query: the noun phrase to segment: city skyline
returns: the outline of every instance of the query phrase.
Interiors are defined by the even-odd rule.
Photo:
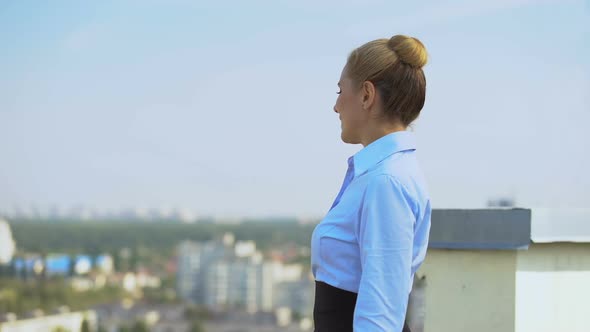
[[[104,211],[139,207],[145,209],[187,209],[200,216],[223,218],[282,216],[321,218],[338,192],[347,167],[346,159],[361,148],[341,143],[338,118],[333,111],[339,74],[350,50],[370,40],[404,33],[422,39],[431,57],[425,69],[428,84],[426,104],[415,126],[419,158],[430,187],[433,208],[484,208],[489,198],[511,197],[519,207],[585,207],[590,196],[590,134],[584,126],[590,122],[590,26],[590,9],[586,1],[516,0],[488,1],[427,1],[420,4],[374,0],[360,4],[353,1],[245,3],[169,1],[146,1],[83,3],[67,1],[44,4],[26,1],[7,1],[0,4],[0,124],[0,213],[34,206],[41,210],[81,206]]]

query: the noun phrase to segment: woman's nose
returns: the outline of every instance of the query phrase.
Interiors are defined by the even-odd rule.
[[[339,113],[338,112],[336,108],[336,106],[335,105],[333,109],[335,113]]]

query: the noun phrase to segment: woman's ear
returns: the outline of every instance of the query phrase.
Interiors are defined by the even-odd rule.
[[[369,81],[365,81],[362,86],[361,89],[362,103],[362,107],[364,110],[368,110],[372,108],[375,102],[376,96],[376,89],[373,83]]]

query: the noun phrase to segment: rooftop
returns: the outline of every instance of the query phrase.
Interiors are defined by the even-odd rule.
[[[456,249],[504,250],[527,249],[531,243],[550,243],[561,242],[590,243],[590,209],[551,209],[541,208],[527,209],[519,208],[505,209],[500,208],[496,209],[472,209],[468,210],[456,209],[433,209],[429,248]]]

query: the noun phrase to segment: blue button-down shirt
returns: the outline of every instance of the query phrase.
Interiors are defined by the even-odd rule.
[[[392,332],[402,331],[414,274],[425,258],[430,227],[431,208],[425,180],[417,162],[413,132],[402,131],[389,134],[369,144],[348,160],[349,167],[342,187],[327,215],[316,227],[312,236],[312,253],[311,257],[312,271],[315,279],[345,290],[358,293],[354,316],[354,331],[363,332],[383,331]]]

